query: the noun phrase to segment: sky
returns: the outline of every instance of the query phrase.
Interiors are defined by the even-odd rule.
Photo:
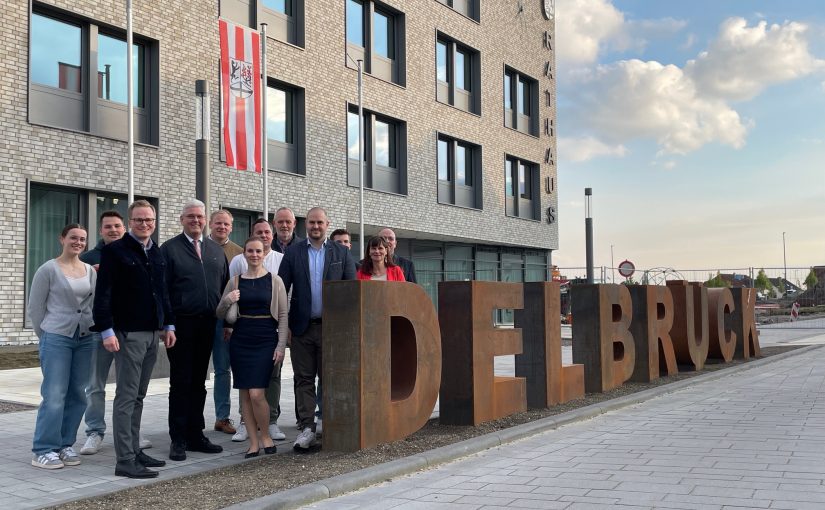
[[[594,265],[611,267],[611,244],[614,267],[627,258],[638,268],[702,269],[783,267],[783,231],[788,268],[825,265],[825,0],[656,0],[556,0],[556,62],[558,119],[559,249],[553,253],[553,263],[562,268],[585,266],[584,187],[593,188]]]

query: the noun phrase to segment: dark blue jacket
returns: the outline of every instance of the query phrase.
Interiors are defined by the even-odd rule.
[[[100,264],[102,250],[105,245],[104,241],[101,239],[93,249],[86,252],[80,255],[80,260],[85,263],[89,264],[93,266]]]
[[[284,284],[287,292],[292,291],[289,313],[289,327],[293,335],[301,336],[305,333],[309,325],[311,310],[311,292],[308,256],[308,242],[304,241],[290,246],[281,262],[278,273]],[[355,264],[348,248],[328,240],[325,244],[325,251],[323,281],[346,280],[355,280]]]
[[[165,277],[166,263],[157,245],[153,244],[147,254],[139,242],[128,233],[120,239],[102,247],[100,265],[98,272],[93,309],[94,326],[92,330],[100,332],[112,328],[118,331],[154,331],[163,329],[163,325],[172,324],[172,312],[165,285]]]
[[[199,258],[192,243],[188,239],[184,233],[165,241],[160,250],[167,263],[166,271],[167,291],[175,316],[202,316],[213,317],[229,277],[227,260],[223,250],[218,244],[208,238],[204,238],[201,247],[201,257]]]

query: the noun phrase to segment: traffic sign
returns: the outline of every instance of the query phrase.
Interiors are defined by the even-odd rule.
[[[619,274],[624,277],[627,278],[631,277],[635,271],[635,266],[630,260],[625,260],[619,264],[618,269]]]

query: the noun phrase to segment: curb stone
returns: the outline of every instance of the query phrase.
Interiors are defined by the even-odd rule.
[[[227,507],[231,510],[282,510],[293,509],[380,483],[395,477],[409,474],[466,457],[476,453],[581,421],[591,419],[602,414],[638,404],[701,383],[712,381],[817,349],[822,345],[811,345],[724,369],[648,389],[606,401],[479,436],[424,452],[340,475]]]

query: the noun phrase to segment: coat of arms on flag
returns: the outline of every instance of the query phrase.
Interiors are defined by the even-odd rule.
[[[249,169],[261,173],[262,125],[261,113],[262,89],[261,79],[260,36],[257,31],[220,19],[219,23],[221,60],[222,133],[225,149],[227,166],[241,170]]]

